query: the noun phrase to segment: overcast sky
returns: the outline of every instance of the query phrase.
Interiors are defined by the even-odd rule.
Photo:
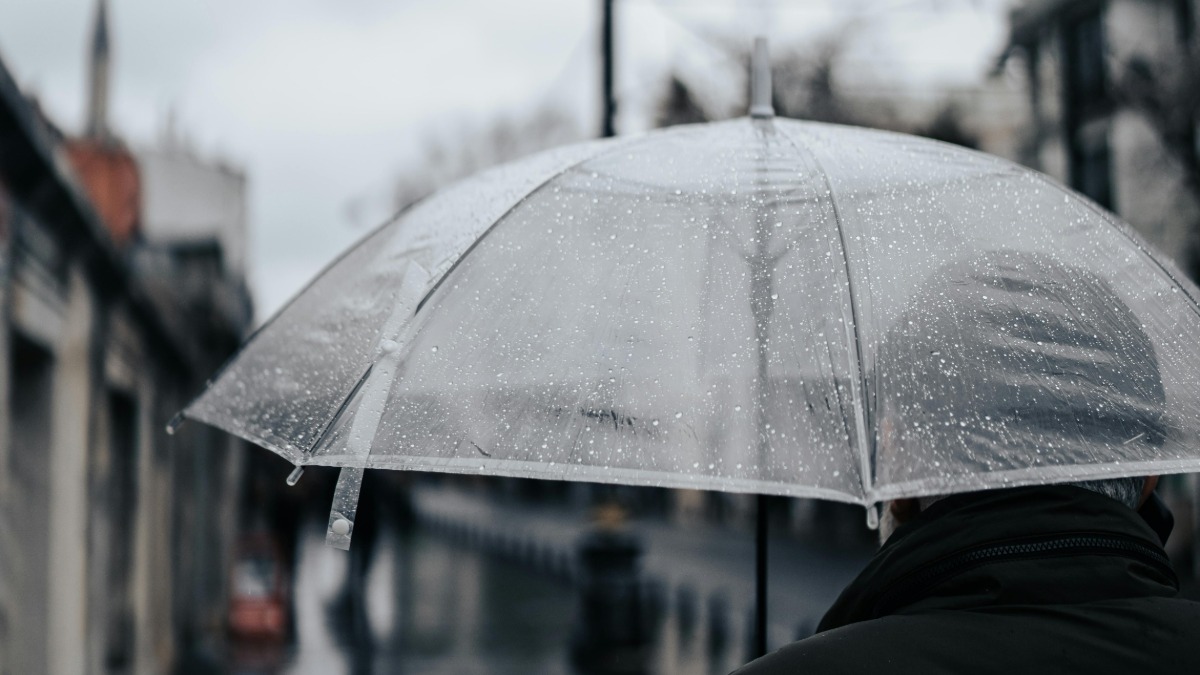
[[[347,218],[348,203],[368,203],[366,218],[380,221],[388,214],[391,189],[401,171],[419,158],[426,138],[482,126],[498,116],[518,117],[546,104],[560,107],[578,120],[581,134],[598,127],[598,0],[110,0],[114,64],[111,123],[134,146],[155,142],[170,110],[201,153],[239,164],[249,177],[250,273],[261,322],[340,251],[366,232]],[[856,16],[864,27],[851,55],[866,81],[929,88],[963,85],[978,78],[1003,44],[1006,0],[617,0],[619,127],[624,134],[645,128],[645,110],[659,90],[665,69],[680,64],[690,72],[711,72],[719,87],[731,63],[711,41],[767,34],[775,46],[790,45]],[[0,56],[21,86],[38,96],[48,114],[68,132],[80,130],[85,106],[85,59],[95,0],[5,0],[0,9]]]

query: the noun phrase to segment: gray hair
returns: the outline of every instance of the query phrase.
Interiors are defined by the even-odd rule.
[[[1072,482],[1066,484],[1092,491],[1104,495],[1121,503],[1133,510],[1137,510],[1145,481],[1145,477],[1127,477],[1123,478]],[[884,543],[898,525],[886,504],[882,508],[879,531],[880,544]],[[951,495],[940,495],[918,498],[919,511],[926,511],[931,505]]]
[[[1127,477],[1122,478],[1072,482],[1064,484],[1081,488],[1104,495],[1121,503],[1133,510],[1137,510],[1145,481],[1145,477]],[[918,498],[919,507],[922,512],[931,505],[949,495]]]
[[[1145,477],[1128,477],[1124,478],[1074,482],[1068,484],[1102,494],[1122,503],[1133,510],[1138,510],[1140,498],[1145,484]]]

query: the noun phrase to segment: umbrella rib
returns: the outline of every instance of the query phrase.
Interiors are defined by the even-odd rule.
[[[366,246],[386,231],[400,219],[425,202],[436,193],[431,193],[406,205],[356,243],[344,250],[328,263],[270,317],[246,337],[237,351],[228,357],[207,381],[204,391],[194,397],[181,414],[190,419],[189,409],[204,396],[214,383],[221,379],[224,375],[245,352],[262,335],[282,316],[344,260],[352,254]],[[566,167],[555,172],[539,185],[538,188],[569,170],[593,158],[607,154],[607,149],[575,162],[571,163]],[[457,260],[429,291],[413,311],[414,316],[449,272],[457,265]],[[528,192],[505,212],[496,222],[502,219],[532,192]],[[611,145],[624,147],[629,139],[623,139]]]
[[[326,438],[337,423],[341,418],[351,402],[368,379],[372,371],[374,363],[368,365],[362,375],[325,426],[321,433],[304,454],[303,458],[306,461],[311,457]]]
[[[852,365],[856,371],[851,379],[852,387],[852,401],[860,448],[860,477],[866,503],[870,504],[873,500],[874,487],[870,459],[872,440],[868,433],[866,402],[866,386],[862,345],[862,340],[859,329],[859,310],[855,300],[854,283],[847,248],[847,239],[836,195],[826,170],[816,153],[807,147],[802,148],[790,132],[784,135],[798,152],[807,154],[816,166],[829,195],[829,201],[838,233],[843,265],[846,276],[847,292],[851,314],[850,339],[852,343],[854,357]]]
[[[645,143],[654,137],[645,137],[621,139],[615,141],[605,148],[591,155],[570,164],[555,172],[519,198],[487,227],[457,258],[426,293],[417,304],[413,312],[414,316],[419,313],[426,303],[445,281],[470,254],[479,246],[481,242],[491,234],[501,222],[505,221],[512,212],[534,195],[538,193],[554,180],[585,163],[607,155],[616,150],[640,143]]]
[[[318,437],[302,456],[307,462],[330,433],[347,409],[360,390],[370,378],[377,362],[371,361],[367,366],[360,378],[345,397]],[[403,324],[405,316],[394,312],[392,317],[380,330],[379,340],[390,339],[395,331],[396,327],[392,325],[394,321]],[[406,273],[401,284],[401,289],[410,288],[416,283],[421,283],[412,279],[408,276],[414,267],[428,275],[424,268],[414,262],[406,269]],[[379,345],[375,350],[379,351]]]
[[[268,319],[246,337],[239,348],[222,364],[208,380],[205,388],[206,392],[213,383],[217,382],[242,354],[270,327],[316,284],[320,281],[343,260],[366,245],[383,232],[398,219],[405,215],[420,202],[420,200],[405,207],[365,236],[360,241],[341,252],[299,290]],[[205,394],[203,392],[189,403],[189,407]],[[185,407],[184,415],[190,418]]]

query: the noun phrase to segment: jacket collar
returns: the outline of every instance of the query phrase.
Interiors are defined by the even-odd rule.
[[[1174,596],[1179,586],[1155,531],[1137,514],[1115,500],[1078,487],[1058,485],[997,490],[953,496],[936,503],[896,530],[859,576],[845,590],[824,617],[818,629],[822,631],[894,613],[908,613],[933,609],[962,609],[1003,604],[1045,604],[1148,595]]]

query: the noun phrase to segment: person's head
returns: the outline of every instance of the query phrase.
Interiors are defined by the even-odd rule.
[[[1115,500],[1135,511],[1141,508],[1157,486],[1159,475],[1150,476],[1073,482],[1067,484],[1095,492]],[[946,496],[892,500],[884,504],[879,527],[879,539],[881,546],[893,534],[896,528],[908,522],[918,514]]]
[[[1057,468],[1144,461],[1157,458],[1167,433],[1166,398],[1154,348],[1139,319],[1101,275],[1041,253],[999,249],[954,260],[931,275],[881,341],[875,366],[877,386],[876,480],[878,484],[957,482],[967,483],[980,474],[1044,469],[1051,478]],[[1072,483],[1136,507],[1155,479],[1121,478]],[[937,498],[890,502],[881,519],[890,526],[909,519]]]

